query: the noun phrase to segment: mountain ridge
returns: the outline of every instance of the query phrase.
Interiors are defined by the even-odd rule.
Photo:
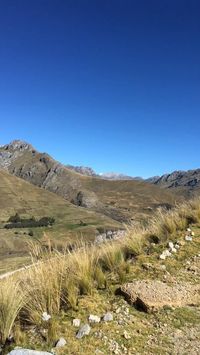
[[[140,218],[150,214],[156,208],[163,205],[173,205],[177,197],[164,190],[143,181],[131,180],[108,180],[103,179],[98,176],[88,176],[80,174],[80,172],[74,171],[63,165],[46,153],[39,153],[31,144],[18,140],[16,140],[0,148],[0,167],[7,170],[8,172],[21,178],[37,186],[41,187],[57,194],[72,203],[81,207],[88,208],[120,222],[126,222],[133,218]]]

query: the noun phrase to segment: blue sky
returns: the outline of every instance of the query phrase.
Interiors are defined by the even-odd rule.
[[[200,2],[196,0],[139,0],[1,0],[0,19],[0,145],[17,138],[31,142],[38,150],[47,152],[63,163],[92,166],[97,172],[113,171],[122,172],[130,175],[147,177],[181,169],[185,170],[200,167],[200,145],[199,141],[200,121]]]

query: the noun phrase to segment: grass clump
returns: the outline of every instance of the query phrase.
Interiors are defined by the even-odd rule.
[[[0,344],[4,344],[11,334],[12,329],[15,322],[25,302],[26,296],[22,290],[20,286],[20,282],[13,278],[9,278],[1,282],[0,293]]]

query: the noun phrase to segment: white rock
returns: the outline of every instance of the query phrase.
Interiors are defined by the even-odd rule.
[[[64,338],[60,338],[56,344],[56,347],[62,347],[66,345],[67,343],[65,339]]]
[[[91,314],[89,317],[89,322],[92,323],[99,323],[101,320],[102,319],[98,316],[94,315]]]
[[[104,315],[103,319],[105,322],[112,321],[113,320],[113,316],[111,312],[108,312]]]
[[[172,253],[176,253],[177,251],[177,250],[174,246],[171,250]]]
[[[193,232],[191,232],[191,235],[194,236],[196,234]]]
[[[187,228],[188,233],[189,232],[191,232],[193,231],[189,228]]]
[[[44,321],[49,321],[47,320],[51,319],[51,316],[46,312],[43,312],[42,317],[43,322]]]
[[[171,256],[171,252],[167,249],[165,250],[164,250],[162,254],[167,257]]]
[[[174,248],[174,243],[170,241],[168,244],[169,248],[172,249]]]
[[[160,256],[161,261],[162,260],[165,260],[166,258],[166,256],[162,253]]]
[[[79,330],[76,336],[77,339],[79,339],[85,336],[85,335],[89,335],[90,331],[91,331],[91,327],[87,324],[86,324],[82,326]]]
[[[179,244],[175,244],[174,248],[175,247],[177,249],[181,248],[180,247],[180,245]]]
[[[81,322],[80,319],[73,319],[73,322],[72,323],[74,327],[79,327]]]
[[[187,235],[185,237],[186,242],[187,241],[192,241],[192,237]]]

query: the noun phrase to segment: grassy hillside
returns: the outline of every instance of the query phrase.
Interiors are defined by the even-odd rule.
[[[21,179],[9,174],[4,171],[0,171],[0,272],[13,266],[17,263],[21,264],[27,261],[27,240],[34,239],[39,239],[42,243],[46,243],[46,239],[44,233],[57,245],[75,241],[81,238],[89,240],[94,238],[97,228],[114,229],[122,227],[119,223],[105,216],[83,208],[75,206],[62,198],[46,190],[37,187]],[[30,229],[25,228],[21,229],[16,229],[6,230],[3,227],[9,218],[17,212],[22,217],[34,217],[38,219],[45,216],[55,217],[55,224],[51,227],[31,228],[34,234],[32,238],[28,235]]]
[[[131,228],[123,239],[98,246],[83,246],[72,253],[61,254],[57,253],[41,254],[41,259],[39,263],[33,263],[32,268],[1,281],[0,306],[1,311],[4,316],[0,321],[0,342],[6,346],[3,350],[6,355],[9,347],[19,346],[50,351],[60,337],[64,337],[67,342],[65,346],[56,349],[56,354],[89,354],[100,353],[107,354],[114,353],[119,355],[136,353],[141,354],[168,354],[199,353],[200,311],[199,284],[200,256],[200,201],[196,200],[168,212],[159,212],[146,228]],[[136,286],[138,282],[148,291],[148,285],[156,284],[154,280],[159,280],[159,301],[149,294],[138,296],[148,303],[150,298],[159,307],[151,311],[147,311],[143,302],[127,303],[119,292],[120,287],[128,282]],[[97,323],[90,323],[90,333],[81,339],[76,338],[77,329],[72,324],[72,319],[81,319],[81,325],[89,322],[88,318],[90,314],[100,316],[104,315],[109,311],[113,318],[109,321],[101,320]],[[169,241],[179,247],[165,260],[161,260],[160,256],[169,246]],[[166,288],[172,289],[175,287],[179,298],[175,306],[168,306],[175,295],[164,294]],[[191,295],[193,300],[183,301],[182,294],[186,295],[186,287],[195,290]],[[51,317],[49,321],[42,321],[42,312],[47,312]],[[193,237],[189,242],[185,237],[189,226]],[[10,334],[13,334],[13,343],[6,342]],[[152,243],[152,237],[157,237],[157,244]],[[160,304],[164,298],[166,303]]]

